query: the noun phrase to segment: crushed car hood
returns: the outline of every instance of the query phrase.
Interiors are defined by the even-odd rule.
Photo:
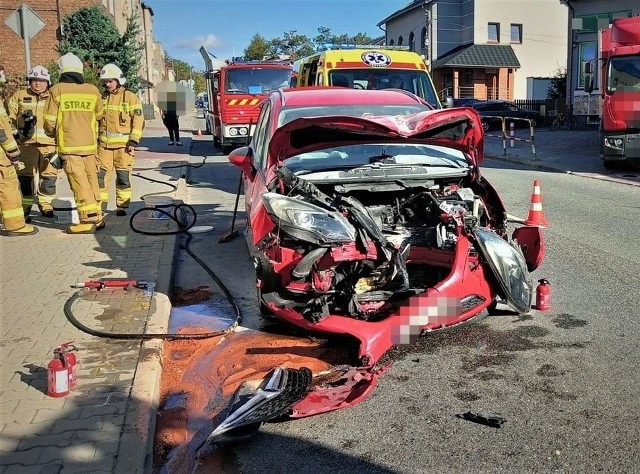
[[[300,154],[342,145],[372,143],[382,141],[404,143],[409,139],[411,143],[430,144],[454,148],[465,153],[474,168],[483,161],[483,135],[480,118],[476,111],[470,108],[459,108],[432,110],[409,115],[353,117],[347,116],[330,116],[301,118],[291,121],[275,131],[269,145],[269,155],[275,157],[279,163],[290,157]]]

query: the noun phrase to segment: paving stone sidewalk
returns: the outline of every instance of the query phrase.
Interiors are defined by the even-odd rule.
[[[171,307],[168,297],[172,280],[176,235],[149,236],[133,232],[129,225],[129,217],[115,217],[113,195],[106,218],[106,228],[93,235],[67,235],[66,226],[40,216],[34,205],[33,222],[41,231],[35,236],[19,238],[0,237],[1,276],[0,281],[0,473],[54,473],[145,472],[150,466],[156,401],[160,372],[160,340],[125,340],[96,337],[79,330],[68,321],[63,310],[66,302],[77,290],[70,287],[73,283],[91,279],[129,277],[155,282],[155,292],[116,290],[87,292],[72,306],[72,312],[82,323],[96,330],[131,333],[148,332],[165,333]],[[184,131],[183,147],[168,146],[167,133],[160,120],[147,120],[144,137],[136,154],[136,174],[161,182],[152,182],[137,176],[133,177],[133,197],[130,213],[146,206],[141,195],[159,193],[184,201],[185,191],[184,175],[191,141],[191,131]],[[47,396],[47,366],[57,345],[74,340],[79,361],[78,388],[67,397],[55,398]],[[177,229],[169,220],[149,219],[146,210],[136,217],[137,228],[157,231]],[[72,197],[65,175],[62,171],[58,180],[58,197]]]

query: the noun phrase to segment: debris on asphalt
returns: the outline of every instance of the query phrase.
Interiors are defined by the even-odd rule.
[[[507,420],[501,417],[497,416],[484,416],[479,414],[475,414],[469,411],[460,415],[456,415],[456,417],[479,424],[480,424],[494,428],[501,428],[502,426]]]

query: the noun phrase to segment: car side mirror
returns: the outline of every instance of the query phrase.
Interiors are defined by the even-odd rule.
[[[255,175],[255,170],[253,166],[253,154],[251,148],[244,146],[236,149],[230,152],[228,156],[228,161],[232,164],[240,168],[251,181]]]
[[[454,106],[454,102],[452,97],[447,97],[445,100],[444,108],[453,108]]]

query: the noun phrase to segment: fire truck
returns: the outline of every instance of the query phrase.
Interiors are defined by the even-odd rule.
[[[247,144],[254,130],[259,113],[259,103],[276,89],[289,88],[293,69],[289,58],[283,57],[253,61],[236,58],[223,61],[213,61],[214,57],[207,59],[204,54],[206,67],[206,81],[209,100],[207,109],[205,109],[206,131],[213,136],[214,145],[220,148],[224,154],[228,154],[233,148]]]
[[[640,167],[640,97],[640,16],[614,20],[608,28],[599,32],[599,61],[600,69],[599,80],[595,80],[596,69],[592,63],[585,63],[585,92],[590,93],[598,87],[601,99],[600,130],[600,150],[605,168],[612,169],[624,162]]]

